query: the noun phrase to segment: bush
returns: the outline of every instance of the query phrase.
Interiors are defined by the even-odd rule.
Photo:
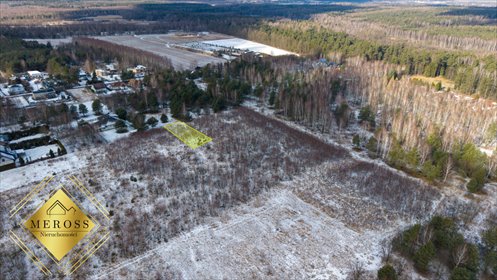
[[[469,191],[473,193],[477,193],[478,192],[483,188],[484,184],[479,182],[475,179],[473,177],[467,185],[468,192]]]
[[[368,150],[368,154],[371,158],[375,158],[378,156],[377,153],[378,144],[377,140],[373,137],[371,137],[366,145],[366,147]]]
[[[128,132],[127,126],[126,125],[124,121],[119,119],[119,120],[116,121],[114,125],[115,128],[117,133],[123,133]]]
[[[128,129],[126,128],[120,128],[116,129],[116,132],[119,133],[124,133],[128,132]]]
[[[397,275],[395,269],[389,264],[387,264],[378,270],[378,271],[377,275],[379,280],[395,280],[397,279]]]
[[[150,117],[146,122],[149,126],[154,127],[157,125],[158,121],[155,117]]]
[[[116,113],[118,117],[119,118],[123,120],[126,120],[127,118],[127,111],[123,108],[118,108],[117,110],[116,108]]]
[[[371,107],[370,106],[366,106],[362,108],[361,109],[358,117],[361,123],[362,122],[367,121],[370,125],[372,127],[376,126],[375,125],[375,115],[371,109]]]
[[[359,135],[355,134],[357,135],[354,135],[352,141],[355,146],[358,147],[360,146],[360,139]]]
[[[467,185],[467,189],[471,192],[473,193],[481,191],[482,190],[485,183],[486,177],[486,171],[483,167],[479,169],[474,171],[470,181]]]
[[[435,86],[435,90],[438,91],[442,90],[442,84],[440,81],[436,83]]]
[[[428,180],[433,181],[436,179],[440,178],[442,173],[440,172],[442,171],[440,166],[439,165],[435,165],[428,161],[424,163],[422,167],[422,172],[423,174]]]

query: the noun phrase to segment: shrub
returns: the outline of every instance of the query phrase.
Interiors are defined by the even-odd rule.
[[[424,163],[422,167],[422,172],[423,174],[428,180],[433,181],[441,176],[441,168],[439,165],[435,165],[428,161]]]
[[[354,135],[352,141],[355,146],[358,147],[360,146],[360,139],[359,135],[355,134],[357,135]]]
[[[118,108],[117,110],[116,108],[116,113],[118,117],[119,118],[125,120],[127,119],[127,111],[123,108]]]
[[[395,269],[389,264],[387,264],[378,270],[378,271],[377,275],[379,280],[395,280],[397,279],[397,275]]]
[[[371,158],[375,158],[378,156],[377,153],[378,144],[377,140],[373,137],[371,137],[366,145],[366,147],[368,150],[368,154]]]
[[[371,109],[371,107],[370,106],[366,106],[362,108],[361,109],[358,117],[361,123],[367,121],[370,125],[372,127],[376,126],[375,125],[375,115]]]
[[[155,117],[151,117],[145,122],[152,127],[155,127],[157,125],[158,121]]]
[[[486,171],[484,168],[480,168],[474,172],[469,183],[467,184],[467,188],[470,192],[474,193],[478,192],[483,189],[483,187],[485,183],[486,175]]]

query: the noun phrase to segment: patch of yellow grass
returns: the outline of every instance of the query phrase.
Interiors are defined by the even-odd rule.
[[[442,88],[446,89],[450,88],[453,89],[455,84],[454,83],[453,81],[440,76],[436,77],[428,77],[421,75],[415,75],[411,76],[412,81],[413,80],[416,80],[424,82],[430,84],[435,84],[439,82],[441,82],[442,86]]]

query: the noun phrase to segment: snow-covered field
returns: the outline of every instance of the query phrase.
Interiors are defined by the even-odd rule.
[[[211,56],[212,52],[217,50],[228,49],[244,51],[251,51],[272,56],[291,55],[297,55],[293,53],[266,45],[222,34],[215,33],[197,34],[185,34],[173,32],[165,34],[120,35],[118,36],[99,36],[93,38],[142,50],[168,58],[176,69],[191,69],[197,66],[201,67],[211,63],[222,63],[226,61],[226,58]]]
[[[88,152],[84,153],[80,152],[70,153],[56,158],[38,162],[6,171],[0,172],[0,193],[6,191],[20,188],[26,186],[33,187],[46,176],[50,174],[55,173],[63,176],[64,174],[69,173],[78,172],[78,170],[87,166],[87,161],[85,156]]]
[[[243,205],[226,212],[219,219],[213,219],[206,225],[200,226],[185,235],[176,238],[164,245],[95,275],[95,279],[139,279],[155,267],[164,266],[169,270],[185,279],[345,279],[353,263],[360,262],[366,270],[373,270],[381,264],[381,240],[389,236],[390,228],[380,231],[356,231],[348,227],[338,219],[331,218],[312,205],[305,202],[287,190],[279,189],[262,195],[253,200],[247,205]]]
[[[190,51],[174,47],[173,44],[180,42],[186,42],[200,39],[194,36],[192,37],[177,36],[173,33],[168,34],[161,34],[139,35],[134,36],[130,35],[112,36],[108,36],[94,37],[97,39],[146,51],[166,58],[170,60],[173,66],[177,69],[191,69],[197,66],[204,66],[210,63],[222,63],[226,61],[221,58],[215,57],[205,54]]]
[[[63,44],[71,43],[72,41],[72,37],[66,37],[68,38],[54,39],[41,39],[37,38],[29,39],[24,39],[24,41],[36,41],[41,44],[46,44],[49,42],[54,47],[56,47]]]
[[[229,39],[222,39],[218,40],[202,41],[202,43],[216,47],[231,48],[240,50],[245,51],[250,51],[269,55],[274,56],[295,55],[297,54],[288,51],[276,48],[263,44],[243,39],[237,38],[231,38]]]
[[[59,146],[55,144],[49,144],[51,145],[40,146],[35,148],[23,150],[26,154],[30,161],[32,161],[49,156],[50,151],[51,149],[56,156],[59,148]]]

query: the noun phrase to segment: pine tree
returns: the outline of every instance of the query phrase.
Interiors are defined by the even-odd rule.
[[[161,122],[163,123],[167,123],[168,122],[168,118],[166,114],[162,114],[160,118]]]
[[[414,254],[413,258],[415,265],[416,268],[423,272],[427,272],[428,270],[429,265],[431,261],[434,257],[436,252],[434,246],[432,242],[428,242],[428,243],[420,247],[418,251]]]
[[[92,103],[92,108],[93,112],[97,115],[100,115],[102,110],[102,105],[100,100],[99,99],[95,99]]]
[[[79,103],[79,113],[83,115],[86,115],[88,113],[88,109],[87,109],[86,105],[81,103],[80,105]]]

